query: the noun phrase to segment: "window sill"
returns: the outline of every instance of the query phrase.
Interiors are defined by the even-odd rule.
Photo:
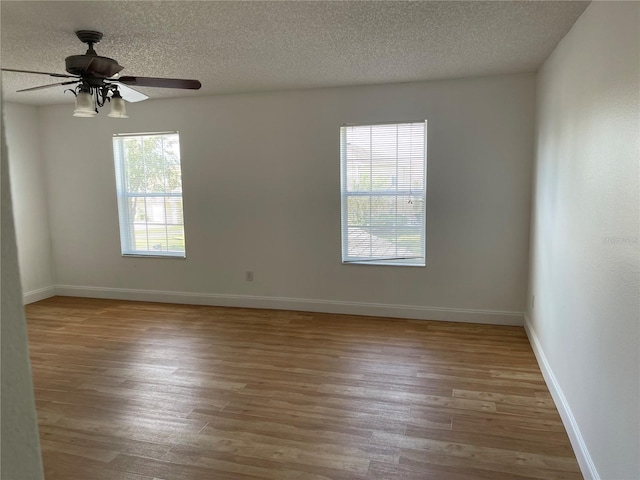
[[[360,265],[369,266],[367,265],[376,266],[390,266],[413,267],[426,267],[426,263],[414,263],[403,261],[342,261],[342,265]]]
[[[132,253],[123,253],[121,257],[127,258],[131,257],[136,258],[154,258],[159,259],[157,258],[170,259],[186,259],[186,254],[154,254]]]

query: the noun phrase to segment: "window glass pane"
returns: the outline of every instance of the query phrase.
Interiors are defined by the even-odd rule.
[[[372,257],[389,258],[393,258],[405,252],[400,247],[400,253],[398,250],[398,246],[396,243],[396,233],[394,228],[387,228],[371,227]]]
[[[165,182],[163,164],[152,160],[152,162],[145,162],[145,175],[147,192],[164,193],[165,191]]]
[[[371,127],[371,134],[372,138],[371,143],[372,159],[377,162],[383,162],[387,163],[395,159],[397,151],[397,139],[396,135],[397,125],[377,125]]]
[[[162,134],[118,135],[114,136],[114,153],[120,222],[122,254],[159,255],[184,256],[185,244],[180,156],[179,137],[177,133]]]
[[[397,234],[397,243],[402,246],[406,254],[410,256],[423,256],[422,239],[422,234],[421,227],[398,227],[396,234]]]
[[[146,219],[147,223],[152,224],[166,224],[164,202],[164,197],[153,197],[146,199]]]
[[[371,196],[357,195],[359,196],[349,196],[347,200],[348,202],[348,224],[351,226],[366,226],[370,225],[371,219],[371,212],[370,208],[371,204]]]
[[[147,233],[147,227],[146,223],[137,223],[133,225],[133,230],[134,242],[133,249],[136,250],[146,251],[150,249],[149,248]]]
[[[371,239],[369,231],[369,228],[349,227],[348,230],[348,252],[350,257],[371,257]]]
[[[351,192],[367,192],[371,190],[371,170],[368,165],[365,166],[354,163],[350,165],[347,182],[348,184],[347,190]]]
[[[425,265],[425,214],[426,158],[425,154],[426,122],[350,126],[341,128],[341,175],[343,238],[343,262]],[[369,195],[352,195],[357,192],[371,193]]]
[[[393,227],[396,223],[396,196],[379,196],[372,196],[371,217],[371,224],[375,226],[382,226]]]
[[[166,225],[148,225],[148,232],[149,250],[154,251],[160,253],[167,250],[167,234]]]
[[[183,225],[183,220],[182,197],[164,197],[165,206],[165,210],[166,220],[168,224],[175,225]]]
[[[372,191],[380,191],[395,190],[397,183],[397,170],[395,162],[385,158],[374,162],[371,167],[372,175]]]
[[[185,247],[184,231],[181,225],[167,225],[168,239],[168,251],[184,251]]]
[[[167,193],[182,193],[181,174],[180,165],[165,164],[165,168],[164,172],[165,178],[165,187]]]
[[[422,197],[412,196],[398,196],[396,205],[397,209],[397,226],[421,226],[424,215],[424,208],[423,210],[424,203]]]
[[[129,223],[134,222],[146,222],[146,206],[144,197],[130,197],[127,199],[128,211],[128,215]]]
[[[123,188],[129,192],[144,192],[146,188],[145,179],[145,169],[141,138],[135,138],[127,139],[123,142],[124,150],[123,154],[125,159],[124,166],[126,173],[126,182]]]

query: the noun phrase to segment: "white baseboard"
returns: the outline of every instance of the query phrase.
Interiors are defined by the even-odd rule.
[[[601,480],[592,459],[573,413],[548,361],[528,316],[525,313],[525,329],[535,355],[548,388],[553,398],[562,420],[577,458],[580,468],[585,480]]]
[[[25,292],[23,294],[23,304],[25,305],[39,301],[53,296],[56,294],[56,290],[54,286],[51,286]]]
[[[54,292],[58,295],[172,303],[254,308],[278,309],[371,316],[377,316],[416,319],[520,326],[524,325],[524,313],[517,312],[461,309],[371,303],[349,302],[343,301],[260,296],[217,294],[179,292],[65,285],[57,285]]]

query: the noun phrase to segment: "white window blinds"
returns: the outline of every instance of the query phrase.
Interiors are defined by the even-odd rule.
[[[425,266],[426,140],[426,121],[420,122],[348,126],[341,127],[341,189],[342,263],[356,263]]]
[[[185,245],[179,136],[177,132],[127,135],[114,135],[113,141],[122,255],[172,256],[185,257]]]

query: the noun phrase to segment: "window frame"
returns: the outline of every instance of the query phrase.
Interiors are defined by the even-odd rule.
[[[427,118],[422,120],[394,121],[348,124],[340,125],[340,181],[341,217],[341,264],[346,265],[404,266],[409,267],[426,267],[427,254],[426,235],[427,209],[427,146],[428,124]],[[347,127],[367,127],[400,125],[402,124],[424,124],[424,155],[423,186],[421,196],[424,206],[422,213],[422,220],[420,232],[420,236],[424,255],[411,258],[404,258],[396,257],[385,259],[368,256],[360,257],[348,256],[349,241],[348,237],[349,227],[349,219],[347,206],[349,197],[365,196],[369,197],[380,196],[392,196],[396,197],[409,196],[415,196],[416,190],[411,189],[407,190],[374,190],[370,187],[369,191],[347,193],[347,164],[346,160],[347,148],[347,135],[343,133]]]
[[[160,132],[114,133],[112,138],[115,172],[116,190],[121,251],[121,257],[158,258],[186,259],[186,235],[184,219],[184,203],[182,187],[182,160],[179,131],[164,131]],[[137,192],[128,192],[127,187],[126,161],[122,146],[125,138],[153,136],[164,136],[167,135],[178,135],[178,146],[180,170],[180,192],[163,192],[151,191]],[[135,235],[132,228],[136,222],[130,220],[128,205],[129,198],[168,198],[178,198],[182,199],[182,231],[184,238],[184,251],[168,251],[144,250],[133,248],[135,244]],[[154,224],[147,221],[143,222],[147,227]],[[166,228],[169,224],[160,224]],[[117,148],[121,148],[119,152],[115,152]]]

